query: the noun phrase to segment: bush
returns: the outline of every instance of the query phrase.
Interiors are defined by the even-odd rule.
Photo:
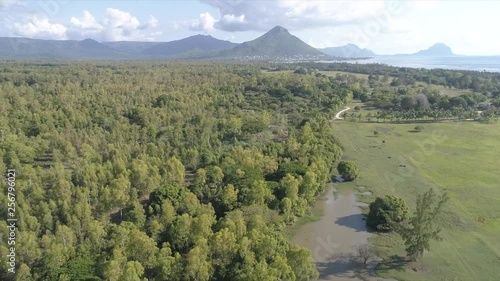
[[[424,130],[424,126],[418,125],[414,127],[414,131],[418,132],[422,132],[420,131]]]
[[[368,94],[364,93],[361,93],[363,94],[360,94],[359,98],[361,102],[366,102],[370,99],[369,98]]]
[[[338,165],[337,169],[338,171],[344,179],[346,181],[351,181],[355,179],[359,176],[359,170],[355,162],[351,161],[341,161]]]
[[[383,198],[377,196],[376,200],[369,205],[369,213],[367,219],[367,225],[372,228],[381,231],[390,231],[395,230],[398,224],[405,220],[409,218],[409,210],[407,205],[405,201],[401,198],[391,195],[387,195]]]
[[[376,130],[372,133],[374,133],[374,136],[378,136],[380,134],[378,130],[377,132]]]

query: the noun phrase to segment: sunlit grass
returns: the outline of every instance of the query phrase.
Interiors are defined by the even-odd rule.
[[[394,194],[403,198],[414,208],[416,195],[421,193],[433,187],[442,193],[445,189],[451,197],[438,223],[443,227],[443,241],[432,243],[431,252],[426,253],[422,261],[423,270],[415,272],[410,269],[384,268],[379,271],[381,275],[402,280],[497,280],[500,275],[500,258],[500,124],[483,124],[471,122],[461,123],[456,122],[427,124],[422,132],[416,133],[410,132],[416,124],[357,123],[342,121],[335,121],[334,126],[340,139],[345,147],[345,158],[357,161],[361,171],[361,178],[350,184],[354,186],[365,186],[365,190],[373,192],[373,197],[362,196],[363,201],[373,200],[375,196]],[[381,257],[386,259],[393,255],[404,255],[404,248],[397,235],[376,235],[371,240],[382,252]],[[376,138],[372,133],[376,130],[381,133]]]

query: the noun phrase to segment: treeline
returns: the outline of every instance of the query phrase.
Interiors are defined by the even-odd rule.
[[[494,102],[492,103],[488,97],[482,94],[472,92],[452,97],[442,94],[438,90],[427,87],[423,87],[415,86],[416,87],[380,88],[374,88],[372,93],[361,93],[353,98],[358,98],[369,106],[372,106],[381,109],[403,110],[424,109],[430,108],[434,109],[449,110],[457,108],[482,110],[487,109],[493,105],[494,107]]]
[[[416,81],[424,82],[429,84],[438,85],[460,89],[469,89],[475,92],[484,93],[496,97],[500,97],[500,74],[496,73],[459,70],[437,69],[424,69],[397,67],[390,66],[383,64],[367,64],[335,63],[329,64],[321,63],[310,63],[306,64],[273,65],[268,68],[285,70],[287,69],[294,70],[300,67],[311,69],[316,69],[322,71],[340,71],[372,75],[375,80],[386,78],[395,78],[393,86],[406,85],[414,85]]]
[[[500,117],[500,109],[492,108],[482,112],[479,112],[475,110],[459,108],[455,108],[450,110],[432,109],[416,109],[400,111],[386,110],[379,111],[372,113],[363,114],[354,112],[346,112],[342,115],[342,119],[354,122],[364,121],[371,122],[405,122],[428,121],[451,120],[456,120],[460,121],[465,120],[478,120],[487,123],[497,121]]]
[[[227,64],[181,63],[119,63],[93,62],[45,64],[16,62],[0,64],[0,173],[5,174],[7,169],[16,169],[16,197],[18,226],[16,241],[16,277],[7,273],[8,246],[5,239],[0,240],[1,280],[310,280],[318,276],[309,251],[290,243],[280,230],[307,212],[307,208],[329,180],[342,153],[342,147],[335,137],[329,122],[335,112],[351,99],[359,85],[342,83],[331,77],[262,73],[259,66]],[[0,223],[0,237],[9,236],[3,219]],[[7,198],[4,191],[0,196],[0,205],[7,206]],[[7,218],[7,207],[0,209],[1,217]],[[2,188],[6,191],[6,182],[2,181]]]

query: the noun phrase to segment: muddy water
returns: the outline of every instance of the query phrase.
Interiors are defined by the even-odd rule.
[[[352,190],[346,189],[340,189],[335,197],[331,186],[327,191],[324,200],[319,200],[316,204],[315,208],[323,209],[324,213],[320,220],[312,223],[306,224],[299,228],[292,239],[293,242],[299,245],[310,249],[320,274],[319,280],[333,280],[337,281],[344,280],[354,281],[361,280],[361,275],[367,279],[372,280],[360,271],[359,263],[354,262],[353,254],[356,246],[367,242],[369,234],[366,230],[365,222],[355,195]]]

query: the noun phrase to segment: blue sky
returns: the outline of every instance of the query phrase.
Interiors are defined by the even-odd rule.
[[[279,0],[212,0],[100,1],[95,0],[85,1],[53,0],[34,1],[12,0],[0,0],[0,36],[17,36],[46,39],[77,39],[91,38],[101,41],[170,41],[197,34],[209,34],[217,38],[238,42],[252,40],[276,25],[283,25],[293,34],[315,47],[336,46],[353,43],[381,54],[412,53],[438,42],[448,44],[456,54],[477,55],[500,55],[500,38],[496,29],[500,26],[500,1],[441,1],[425,0],[415,1],[403,0],[389,1]]]

